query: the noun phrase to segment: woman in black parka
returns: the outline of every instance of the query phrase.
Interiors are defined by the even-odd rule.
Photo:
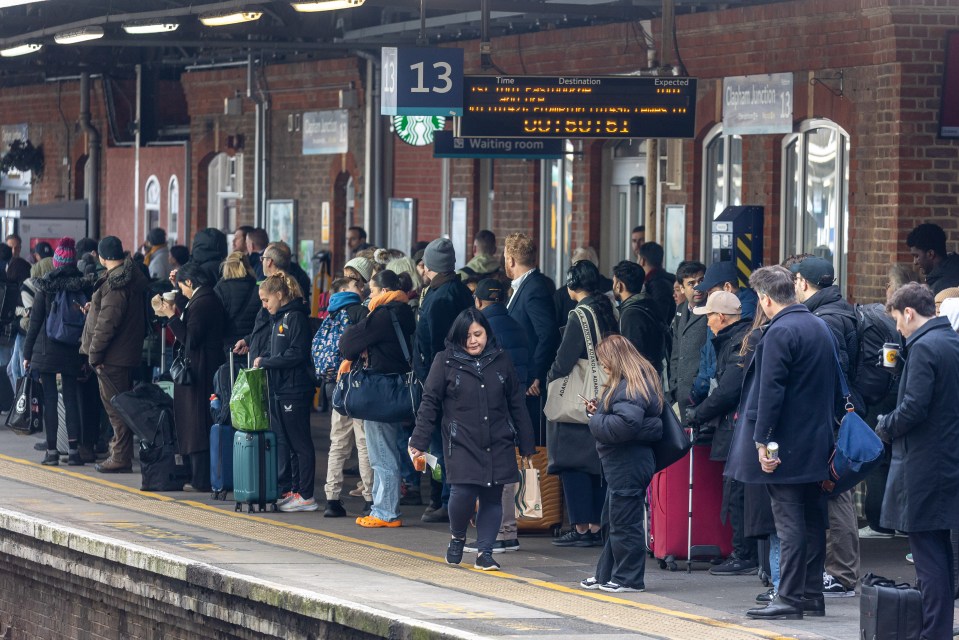
[[[595,441],[583,424],[548,422],[546,436],[549,461],[548,473],[560,475],[569,520],[573,527],[568,533],[551,541],[556,546],[590,547],[603,545],[599,535],[601,514],[605,499],[605,488],[601,481],[601,465],[595,449]],[[566,287],[569,297],[576,302],[576,308],[569,316],[557,354],[547,376],[550,381],[566,376],[573,370],[579,360],[588,358],[585,339],[579,314],[584,313],[594,347],[608,334],[619,334],[618,327],[610,299],[602,293],[602,276],[594,263],[582,259],[570,267],[567,274]]]
[[[224,341],[226,349],[232,350],[235,344],[240,340],[251,334],[261,305],[257,283],[253,271],[245,254],[234,252],[229,255],[222,265],[222,278],[214,285],[214,290],[220,298],[226,311]]]
[[[662,439],[663,427],[661,417],[664,402],[660,378],[654,367],[638,352],[629,340],[620,335],[611,335],[597,346],[597,358],[609,377],[598,399],[586,403],[590,430],[596,441],[596,449],[602,463],[607,490],[602,516],[605,541],[604,548],[597,565],[595,576],[582,581],[581,586],[615,593],[645,591],[644,574],[646,557],[644,523],[646,492],[655,471],[655,458],[651,445]]]
[[[92,295],[93,282],[83,276],[76,266],[76,256],[73,238],[62,238],[53,257],[54,270],[37,280],[37,289],[30,315],[30,323],[23,347],[24,366],[39,374],[44,390],[44,423],[47,446],[47,452],[41,464],[52,466],[59,465],[57,441],[58,411],[57,374],[61,376],[61,382],[69,444],[68,465],[76,466],[84,464],[79,452],[80,428],[81,422],[78,393],[81,364],[79,349],[84,317],[81,309]],[[72,305],[73,309],[56,315],[67,321],[66,326],[61,322],[59,341],[50,336],[47,325],[48,316],[55,311],[58,300]],[[76,333],[76,342],[72,340],[72,333]]]
[[[446,350],[436,355],[427,378],[410,445],[411,455],[417,457],[430,446],[431,435],[437,423],[441,424],[447,481],[450,485],[449,515],[451,538],[446,557],[449,564],[460,564],[465,544],[467,527],[479,499],[479,509],[476,516],[478,556],[473,567],[484,570],[498,570],[499,566],[491,555],[492,547],[501,523],[503,486],[519,480],[515,449],[518,445],[523,458],[532,456],[535,451],[532,429],[525,403],[525,385],[519,381],[511,360],[503,349],[497,345],[488,322],[480,310],[469,308],[460,313],[452,325],[446,341]]]

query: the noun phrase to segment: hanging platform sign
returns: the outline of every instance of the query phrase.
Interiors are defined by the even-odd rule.
[[[562,139],[502,138],[467,138],[455,137],[451,131],[439,131],[435,133],[434,146],[434,158],[502,158],[525,159],[561,159],[564,154],[564,143]]]
[[[696,79],[684,77],[612,76],[578,77],[507,76],[465,76],[464,81],[464,111],[454,131],[461,137],[540,138],[693,138],[695,133]]]
[[[381,115],[411,115],[452,117],[463,114],[463,84],[464,50],[459,48],[406,48],[384,47],[381,52]]]
[[[723,135],[774,134],[790,133],[793,129],[793,73],[772,74],[723,78]]]

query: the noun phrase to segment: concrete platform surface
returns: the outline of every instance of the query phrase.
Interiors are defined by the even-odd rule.
[[[692,573],[663,571],[653,559],[647,565],[645,594],[609,594],[578,589],[578,581],[592,575],[599,549],[557,548],[548,536],[521,536],[521,550],[496,556],[504,571],[484,573],[473,569],[469,553],[460,567],[448,567],[442,559],[449,536],[446,524],[425,524],[419,519],[424,507],[403,507],[403,528],[365,530],[353,522],[363,503],[358,497],[345,502],[351,518],[329,519],[315,513],[235,513],[233,503],[216,501],[207,495],[176,492],[163,494],[139,492],[139,474],[98,475],[91,467],[44,467],[37,464],[43,454],[32,450],[35,439],[0,431],[0,492],[5,496],[3,517],[15,518],[19,513],[80,532],[114,540],[138,549],[150,549],[268,583],[346,602],[387,615],[406,618],[465,637],[514,638],[568,638],[582,634],[599,639],[690,638],[744,638],[849,639],[859,637],[859,597],[827,600],[827,616],[798,622],[758,623],[742,615],[764,589],[756,576],[718,577],[708,574],[706,565],[696,565]],[[904,559],[909,547],[903,538],[862,541],[863,573],[870,571],[901,581],[915,582],[914,570]]]

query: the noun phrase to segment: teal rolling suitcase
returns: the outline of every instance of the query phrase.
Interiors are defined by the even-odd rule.
[[[257,505],[261,512],[267,510],[267,504],[272,505],[272,510],[277,511],[276,502],[278,498],[277,477],[277,442],[275,433],[268,431],[248,432],[238,431],[234,437],[233,462],[233,487],[236,511],[242,511],[244,503],[248,505],[248,510],[252,513]]]

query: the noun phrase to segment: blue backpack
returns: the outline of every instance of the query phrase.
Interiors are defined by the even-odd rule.
[[[46,335],[54,341],[72,346],[80,346],[86,316],[82,310],[89,300],[86,294],[82,291],[68,291],[64,290],[57,293],[51,302],[45,323]]]
[[[337,372],[343,359],[342,354],[339,349],[339,341],[346,328],[351,325],[350,319],[344,308],[325,318],[320,328],[315,335],[312,344],[312,353],[317,379],[327,382],[335,381]]]

